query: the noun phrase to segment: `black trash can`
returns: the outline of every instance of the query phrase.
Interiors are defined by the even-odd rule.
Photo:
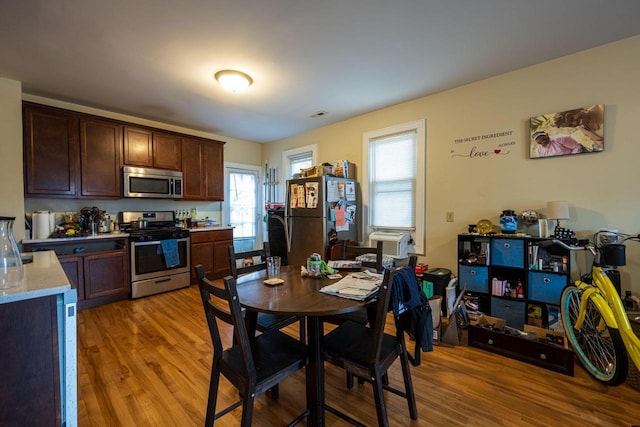
[[[445,290],[451,278],[451,270],[444,268],[432,268],[423,273],[423,280],[433,283],[433,291],[434,295],[442,296],[442,312],[446,314],[447,313],[446,290]]]

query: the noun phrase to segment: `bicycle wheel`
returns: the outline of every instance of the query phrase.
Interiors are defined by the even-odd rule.
[[[580,330],[576,330],[573,326],[580,312],[582,290],[575,286],[569,286],[563,292],[561,300],[561,310],[562,320],[567,337],[581,363],[592,376],[604,384],[613,386],[618,385],[625,381],[628,370],[628,359],[625,346],[618,329],[607,327],[598,308],[590,298],[587,303],[585,319]]]

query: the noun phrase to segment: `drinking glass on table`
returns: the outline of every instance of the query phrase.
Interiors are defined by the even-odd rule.
[[[269,278],[280,278],[281,257],[279,256],[272,256],[267,258],[267,262],[268,274]]]

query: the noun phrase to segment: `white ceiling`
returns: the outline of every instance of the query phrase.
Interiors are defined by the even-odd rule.
[[[190,0],[0,0],[0,77],[22,81],[23,92],[261,143],[279,139],[385,107],[611,42],[640,34],[640,0]],[[255,83],[243,94],[224,93],[212,76],[217,70],[235,68],[251,75]],[[309,116],[322,109],[329,114],[314,119]]]

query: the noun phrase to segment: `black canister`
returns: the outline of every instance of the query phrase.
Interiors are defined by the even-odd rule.
[[[443,313],[447,313],[446,296],[446,288],[451,278],[451,270],[444,268],[432,268],[423,273],[423,280],[433,283],[433,294],[435,295],[442,296],[442,307]]]

